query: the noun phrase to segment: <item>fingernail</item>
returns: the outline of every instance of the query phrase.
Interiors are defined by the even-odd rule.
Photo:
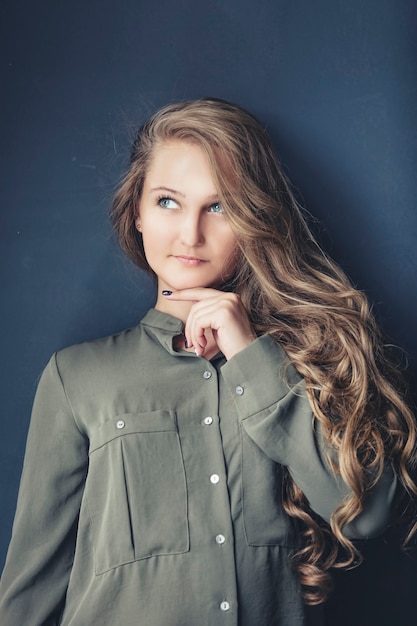
[[[186,350],[188,347],[189,347],[187,339],[185,337],[184,342]]]
[[[162,295],[167,296],[171,295],[172,293],[172,291],[170,290],[163,290],[162,293]]]

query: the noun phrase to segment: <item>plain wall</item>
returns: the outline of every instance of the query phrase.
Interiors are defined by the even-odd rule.
[[[211,95],[233,100],[249,108],[267,125],[286,169],[312,214],[320,220],[319,234],[328,251],[342,264],[355,283],[367,292],[391,340],[407,351],[413,385],[416,381],[417,340],[416,335],[417,144],[416,117],[417,74],[416,49],[416,2],[404,0],[262,0],[160,1],[107,0],[41,1],[3,0],[0,10],[1,37],[0,248],[1,290],[0,352],[2,368],[0,434],[1,453],[0,566],[4,559],[11,529],[32,401],[39,376],[51,353],[69,344],[116,332],[137,322],[153,301],[153,285],[118,252],[107,217],[111,195],[126,164],[132,131],[157,107],[169,101]],[[337,576],[336,592],[326,609],[329,626],[416,625],[416,562],[399,553],[399,532],[392,531],[364,546],[365,564],[358,570]]]

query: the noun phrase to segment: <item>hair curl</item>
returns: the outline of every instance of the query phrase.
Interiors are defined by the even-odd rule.
[[[330,445],[338,454],[332,465],[351,489],[351,495],[332,514],[329,526],[323,525],[310,509],[304,495],[284,468],[284,509],[301,523],[303,544],[293,558],[306,602],[314,605],[325,601],[331,587],[330,569],[336,567],[351,567],[361,561],[359,550],[342,530],[362,512],[365,494],[376,483],[386,464],[391,462],[399,478],[407,507],[414,514],[417,489],[412,477],[417,463],[415,419],[406,402],[398,367],[392,362],[365,295],[353,287],[346,275],[321,249],[308,226],[302,210],[277,160],[267,133],[257,119],[240,107],[222,100],[207,98],[165,106],[140,128],[132,149],[130,167],[113,201],[112,218],[122,249],[140,267],[151,273],[135,223],[145,177],[156,147],[165,141],[179,140],[196,144],[207,154],[221,202],[238,240],[240,259],[232,287],[240,296],[257,334],[269,333],[283,346],[292,363],[304,377],[313,413]],[[414,524],[408,538],[417,530]]]

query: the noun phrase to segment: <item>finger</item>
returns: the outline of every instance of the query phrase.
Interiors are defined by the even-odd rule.
[[[222,323],[222,313],[221,309],[226,299],[225,294],[221,292],[221,296],[213,297],[206,300],[195,303],[191,309],[185,325],[184,332],[188,345],[193,345],[196,349],[197,354],[201,356],[204,352],[207,345],[207,331],[210,330],[215,334]]]
[[[162,295],[168,299],[178,301],[192,301],[197,302],[205,299],[214,297],[225,293],[222,291],[210,288],[188,288],[190,289],[176,290],[166,290],[162,291]]]
[[[201,301],[195,303],[192,308],[185,323],[184,330],[184,334],[189,347],[193,346],[197,355],[201,357],[204,353],[207,343],[206,331],[211,328],[210,319],[205,316],[203,320],[201,313],[196,315],[195,308],[202,305]]]
[[[190,340],[197,349],[197,354],[202,355],[204,351],[197,347],[205,348],[208,331],[212,332],[218,347],[228,359],[255,340],[256,336],[239,298],[234,294],[227,294],[222,292],[221,296],[193,304],[186,322],[185,331]]]

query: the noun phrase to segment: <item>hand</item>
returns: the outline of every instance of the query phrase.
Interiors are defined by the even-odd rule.
[[[256,336],[240,298],[237,294],[208,288],[194,288],[174,291],[170,295],[166,295],[167,299],[179,301],[192,301],[193,303],[185,323],[184,334],[188,347],[194,347],[197,355],[203,356],[207,347],[207,335],[210,330],[213,338],[219,349],[228,360],[255,340]]]

